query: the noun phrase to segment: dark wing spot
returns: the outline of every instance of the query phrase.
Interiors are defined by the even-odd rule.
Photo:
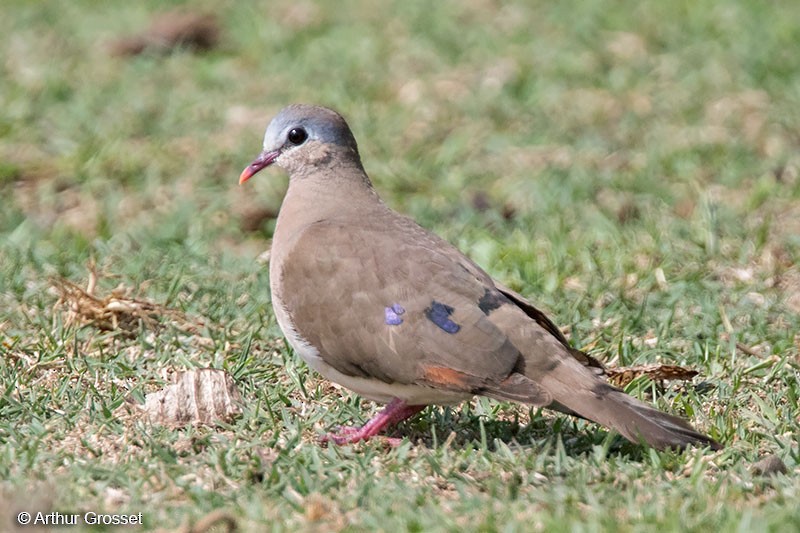
[[[431,365],[421,365],[422,375],[421,380],[431,385],[451,390],[470,390],[470,392],[477,392],[482,384],[480,380],[474,376],[446,367]]]
[[[425,316],[432,322],[444,331],[451,334],[455,334],[460,330],[460,326],[448,318],[455,311],[452,307],[433,300],[430,307],[425,310]]]
[[[498,308],[502,305],[511,301],[500,292],[496,290],[492,290],[487,288],[484,294],[478,302],[478,306],[483,313],[488,316],[492,311]]]

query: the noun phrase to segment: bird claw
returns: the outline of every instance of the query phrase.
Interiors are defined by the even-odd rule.
[[[353,427],[339,426],[332,432],[320,437],[319,441],[322,443],[332,443],[336,445],[340,445],[352,444],[361,441],[365,441],[371,438],[376,438],[390,447],[394,448],[400,446],[403,439],[378,435],[370,435],[359,427]]]
[[[356,442],[363,439],[365,437],[358,435],[361,428],[338,426],[335,431],[321,436],[318,440],[322,443],[332,443],[338,445],[344,445],[344,444]]]

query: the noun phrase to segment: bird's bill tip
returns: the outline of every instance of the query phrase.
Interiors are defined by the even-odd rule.
[[[241,185],[251,178],[254,175],[259,171],[253,169],[252,165],[248,165],[242,172],[239,177],[239,181],[237,182]]]
[[[272,164],[277,158],[280,152],[274,151],[269,152],[265,151],[260,154],[255,160],[242,171],[239,178],[239,186],[251,178],[257,173]]]

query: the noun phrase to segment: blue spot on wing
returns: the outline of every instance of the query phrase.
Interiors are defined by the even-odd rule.
[[[399,325],[403,323],[403,319],[399,315],[405,314],[405,309],[397,303],[395,303],[390,306],[385,308],[385,324],[393,326]]]
[[[432,322],[444,331],[451,334],[455,334],[460,330],[460,326],[449,318],[454,310],[452,307],[433,300],[430,307],[425,310],[425,316]]]

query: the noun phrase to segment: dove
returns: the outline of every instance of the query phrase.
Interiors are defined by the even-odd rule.
[[[662,449],[696,446],[718,449],[722,446],[680,418],[658,410],[610,385],[603,377],[603,364],[571,346],[558,327],[526,298],[497,281],[453,245],[388,207],[380,198],[363,167],[355,138],[343,116],[325,107],[297,104],[282,109],[267,126],[261,154],[240,174],[240,185],[273,164],[289,173],[289,184],[278,215],[270,255],[270,286],[275,318],[292,349],[316,372],[363,397],[386,406],[363,426],[340,428],[322,439],[335,444],[353,443],[379,435],[385,428],[412,416],[429,405],[453,405],[477,396],[550,408],[609,427],[631,441]]]

